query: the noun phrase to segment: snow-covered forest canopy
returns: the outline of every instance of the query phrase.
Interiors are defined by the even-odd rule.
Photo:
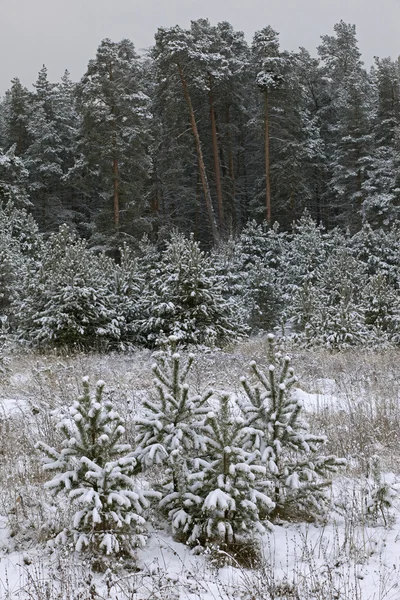
[[[50,82],[44,65],[31,92],[16,78],[0,103],[0,311],[4,336],[11,336],[26,345],[124,349],[136,345],[154,346],[172,334],[185,344],[223,345],[251,333],[280,328],[283,334],[293,333],[300,343],[339,348],[360,344],[375,345],[399,344],[400,243],[398,234],[400,137],[400,62],[378,57],[369,72],[363,67],[354,26],[342,21],[334,26],[333,35],[322,35],[316,59],[304,48],[292,53],[280,48],[278,33],[268,26],[256,32],[251,44],[226,21],[213,26],[206,18],[191,22],[191,29],[159,28],[150,51],[138,56],[131,41],[103,40],[80,82],[73,83],[66,72],[59,83]]]
[[[68,72],[56,83],[49,81],[44,65],[31,92],[16,78],[0,103],[0,195],[28,208],[42,231],[49,233],[65,222],[92,245],[115,251],[122,241],[139,241],[145,232],[153,239],[161,239],[174,227],[193,236],[205,247],[239,233],[249,219],[276,221],[287,231],[307,207],[310,215],[329,229],[337,225],[349,227],[353,234],[365,223],[386,229],[397,218],[399,191],[400,68],[398,60],[378,57],[369,72],[364,68],[354,26],[340,21],[330,35],[322,35],[320,47],[289,52],[280,47],[278,33],[268,26],[256,32],[250,45],[227,21],[212,25],[207,19],[192,21],[190,29],[160,27],[155,36],[155,45],[140,56],[131,41],[103,40],[80,82],[71,82]]]

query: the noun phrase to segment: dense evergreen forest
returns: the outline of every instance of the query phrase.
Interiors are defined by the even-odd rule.
[[[334,26],[334,35],[323,35],[316,59],[304,49],[291,53],[280,49],[278,33],[269,26],[255,33],[251,46],[228,22],[212,25],[203,19],[192,22],[189,31],[177,27],[157,30],[154,47],[140,57],[129,40],[103,40],[80,82],[74,84],[66,71],[60,83],[51,83],[43,66],[31,93],[15,78],[0,105],[0,340],[16,339],[32,346],[127,348],[137,344],[153,347],[172,334],[185,344],[223,345],[249,333],[277,328],[304,343],[339,348],[357,344],[400,344],[400,240],[398,218],[400,191],[400,61],[377,58],[369,73],[364,69],[354,27],[342,21]]]
[[[175,227],[185,234],[193,233],[205,249],[241,231],[248,220],[278,222],[285,231],[307,210],[314,220],[329,229],[337,225],[349,227],[353,234],[366,222],[374,228],[387,226],[397,219],[399,202],[400,122],[400,61],[378,57],[369,72],[364,68],[354,26],[342,21],[334,26],[333,35],[322,35],[317,59],[302,47],[297,53],[281,50],[278,33],[268,26],[255,33],[251,44],[226,21],[213,25],[206,19],[194,20],[187,31],[178,26],[158,29],[153,47],[140,57],[131,41],[103,40],[80,82],[74,83],[66,72],[59,83],[50,82],[44,65],[31,92],[16,78],[0,103],[0,197],[26,207],[45,234],[66,223],[93,246],[112,252],[124,241],[137,243],[146,232],[153,240],[163,239]]]

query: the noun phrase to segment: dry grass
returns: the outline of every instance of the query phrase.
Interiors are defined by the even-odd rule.
[[[31,353],[11,355],[6,368],[0,375],[0,399],[18,399],[19,403],[12,411],[0,411],[0,514],[7,517],[12,536],[9,549],[25,550],[51,538],[69,519],[67,507],[55,508],[53,501],[42,488],[44,479],[39,456],[33,446],[39,438],[52,445],[58,445],[59,439],[53,423],[61,410],[69,406],[80,392],[82,376],[89,375],[93,385],[98,378],[106,381],[107,389],[127,423],[127,441],[133,442],[132,415],[138,411],[143,397],[152,393],[151,352],[140,351],[127,355],[112,354],[40,355]],[[329,380],[337,400],[333,406],[326,406],[309,414],[308,419],[312,431],[325,433],[329,439],[326,451],[349,459],[348,475],[354,478],[368,475],[373,457],[378,454],[383,468],[400,475],[400,353],[393,350],[383,352],[351,351],[334,354],[322,351],[297,352],[288,347],[302,389],[310,393],[322,393],[324,381]],[[273,579],[266,585],[268,572],[271,580],[270,557],[252,575],[251,589],[260,595],[252,596],[248,588],[250,572],[243,569],[241,583],[235,582],[236,596],[219,585],[208,586],[208,597],[222,598],[235,597],[245,600],[301,599],[308,600],[331,599],[356,600],[360,599],[357,572],[343,571],[341,580],[347,582],[340,595],[333,595],[316,565],[311,546],[306,561],[315,579],[313,593],[309,581],[301,577],[301,560],[298,565],[296,580]],[[145,598],[177,598],[174,586],[160,573],[155,577],[141,578],[142,596],[137,594],[138,576],[114,576],[108,597],[90,590],[89,584],[76,596],[70,581],[82,580],[82,563],[72,565],[66,560],[58,567],[60,584],[49,592],[40,583],[42,577],[39,572],[24,579],[22,598],[117,598],[121,600]],[[191,384],[197,392],[211,384],[217,388],[236,392],[240,391],[239,377],[248,371],[248,364],[253,358],[264,366],[266,362],[266,340],[262,337],[238,344],[228,352],[208,351],[200,354],[191,376]],[[348,539],[355,534],[350,528],[365,527],[362,516],[362,501],[357,500],[354,510],[347,511]],[[329,581],[334,569],[335,551],[325,559],[325,580]],[[198,595],[186,597],[203,598],[199,580]],[[57,595],[63,584],[65,595]],[[90,577],[90,570],[86,569],[84,577]],[[351,551],[342,547],[342,554]]]

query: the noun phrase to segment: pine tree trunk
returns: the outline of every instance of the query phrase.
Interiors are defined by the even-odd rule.
[[[119,228],[119,170],[118,159],[114,157],[113,162],[113,196],[114,218],[114,226],[117,231]]]
[[[270,156],[269,133],[269,113],[268,92],[269,91],[265,90],[265,115],[264,119],[265,123],[265,169],[266,191],[266,218],[268,225],[271,225],[271,198],[270,175]]]
[[[195,211],[194,228],[193,230],[194,240],[198,240],[199,238],[199,217],[200,209],[199,211],[200,203],[201,187],[201,183],[199,173],[197,176],[196,185],[196,189],[195,196],[196,200]]]
[[[196,122],[193,108],[186,80],[181,65],[177,64],[183,88],[185,99],[189,110],[190,116],[191,126],[195,142],[198,161],[199,171],[203,189],[208,217],[214,244],[218,245],[219,239],[219,235],[214,213],[210,191],[202,152],[201,145]]]
[[[117,155],[117,139],[116,124],[115,107],[114,104],[111,108],[111,114],[113,118],[112,123],[112,135],[113,163],[113,203],[114,225],[115,230],[118,231],[119,227],[120,220],[119,199],[119,165]],[[113,72],[112,65],[110,62],[108,66],[109,78],[110,82],[113,82]]]
[[[213,84],[212,75],[209,73],[209,93],[210,115],[212,135],[214,166],[216,188],[218,207],[218,214],[220,227],[223,232],[224,229],[224,211],[221,180],[217,133],[214,103],[213,92]]]
[[[228,157],[229,175],[231,180],[232,190],[232,197],[233,203],[235,198],[235,176],[234,163],[232,147],[232,141],[230,127],[230,107],[229,103],[226,107],[226,121],[227,127],[228,149]]]
[[[235,199],[236,189],[235,176],[234,161],[232,143],[232,139],[230,127],[230,106],[231,105],[227,104],[226,109],[226,122],[227,128],[228,150],[228,169],[230,181],[231,191],[231,216],[232,214],[231,224],[233,224],[233,227],[236,231],[237,225],[236,202]]]

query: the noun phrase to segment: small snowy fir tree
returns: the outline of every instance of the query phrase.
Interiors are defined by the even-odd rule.
[[[285,235],[279,231],[278,226],[270,229],[251,220],[245,227],[239,237],[220,245],[214,250],[213,259],[215,267],[222,285],[225,297],[233,299],[237,310],[243,313],[248,324],[253,331],[269,329],[279,321],[282,304],[282,289],[280,283],[281,260],[285,241]]]
[[[190,489],[186,501],[191,518],[185,525],[188,543],[199,543],[205,547],[217,543],[224,549],[229,551],[253,541],[255,533],[263,533],[269,524],[265,516],[274,509],[274,503],[271,498],[257,487],[257,482],[266,475],[266,467],[257,463],[258,453],[246,450],[244,444],[246,433],[245,422],[238,407],[233,402],[229,395],[225,394],[220,398],[219,412],[209,412],[206,421],[206,435],[207,455],[194,462],[198,469],[192,473]],[[264,515],[264,524],[260,515]]]
[[[244,447],[248,452],[259,452],[261,464],[267,469],[265,480],[257,485],[274,502],[275,506],[270,518],[305,518],[313,520],[324,515],[326,511],[327,501],[326,487],[331,483],[326,477],[329,472],[336,472],[339,466],[346,462],[334,456],[325,456],[318,454],[318,449],[327,441],[324,436],[312,435],[308,430],[308,425],[301,417],[303,407],[302,402],[293,395],[293,388],[298,380],[290,366],[290,358],[275,351],[273,334],[268,335],[268,354],[269,366],[267,374],[253,361],[251,366],[256,383],[251,384],[245,376],[240,379],[246,396],[239,400],[246,420],[247,436]]]
[[[15,313],[13,303],[18,297],[23,285],[24,274],[28,263],[34,259],[39,243],[39,236],[33,220],[29,218],[24,210],[16,208],[10,201],[6,206],[0,206],[0,317],[7,316],[10,323],[13,319]]]
[[[315,298],[314,311],[309,322],[307,332],[308,339],[311,344],[322,345],[333,350],[338,350],[366,343],[368,339],[368,332],[365,324],[364,309],[361,298],[363,287],[366,283],[365,269],[362,263],[353,257],[347,247],[337,247],[326,260],[324,264],[319,265],[311,291]]]
[[[190,344],[223,345],[244,335],[246,328],[240,320],[241,314],[236,311],[233,302],[223,296],[223,289],[208,254],[202,251],[198,243],[193,238],[187,239],[181,234],[173,233],[159,263],[147,279],[147,284],[143,292],[139,308],[143,316],[138,324],[144,343],[152,347],[172,335],[176,336],[182,344]]]
[[[45,453],[44,468],[57,474],[44,485],[55,494],[60,492],[64,493],[72,505],[77,507],[70,529],[62,532],[58,537],[61,542],[71,534],[77,551],[88,550],[96,554],[133,556],[134,548],[144,544],[146,537],[146,522],[142,513],[149,503],[148,499],[156,494],[152,492],[138,489],[132,477],[136,466],[136,460],[129,444],[120,443],[125,430],[121,418],[114,408],[111,402],[103,398],[104,382],[98,381],[94,396],[90,392],[88,378],[84,377],[83,382],[84,394],[75,401],[70,409],[70,416],[62,419],[58,426],[65,437],[60,451],[40,441],[36,446]]]
[[[77,239],[67,226],[62,226],[57,234],[52,234],[43,249],[40,262],[32,264],[26,275],[25,286],[14,305],[14,311],[18,326],[19,339],[34,346],[100,347],[109,346],[120,347],[122,334],[125,330],[125,320],[120,304],[121,300],[117,293],[115,263],[109,258],[103,255],[96,255],[88,249],[85,241]]]
[[[119,249],[120,257],[119,264],[113,264],[114,275],[111,279],[115,292],[115,300],[120,316],[119,326],[121,334],[120,341],[120,345],[121,349],[129,349],[133,344],[137,342],[137,327],[139,299],[143,284],[143,280],[139,272],[138,264],[132,250],[126,243]]]
[[[209,410],[208,400],[214,392],[210,389],[199,395],[191,395],[187,379],[194,361],[194,355],[190,354],[185,362],[175,350],[177,339],[171,336],[166,350],[156,353],[157,362],[152,366],[155,377],[156,398],[143,401],[143,415],[135,419],[137,430],[136,444],[137,443],[136,455],[143,468],[155,465],[164,465],[166,469],[160,487],[163,498],[160,504],[161,508],[167,512],[175,534],[179,531],[181,524],[186,518],[186,513],[182,510],[188,483],[188,476],[194,456],[206,453],[206,448],[203,433],[205,417]]]
[[[364,288],[362,294],[362,302],[364,307],[365,323],[370,333],[370,342],[374,345],[381,347],[387,342],[399,343],[400,339],[399,331],[400,329],[400,303],[397,290],[393,286],[389,284],[387,277],[380,273],[369,278],[367,285]]]
[[[372,457],[372,484],[367,492],[366,503],[366,516],[368,521],[375,526],[383,523],[384,527],[390,527],[396,521],[393,512],[393,506],[394,498],[397,496],[397,492],[391,484],[386,480],[382,474],[378,456]]]

